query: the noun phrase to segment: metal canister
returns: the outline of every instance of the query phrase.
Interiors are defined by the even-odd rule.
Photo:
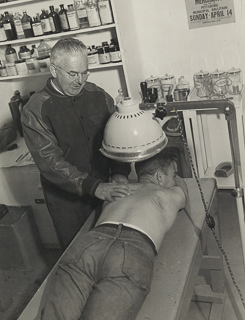
[[[210,97],[212,93],[212,83],[210,73],[202,70],[199,72],[194,74],[193,79],[197,94],[198,97],[203,98]]]
[[[227,84],[228,92],[233,95],[241,93],[243,84],[242,78],[242,74],[241,69],[237,68],[233,68],[227,71]]]
[[[144,81],[147,83],[147,88],[157,88],[158,96],[158,98],[161,98],[162,97],[162,93],[160,80],[159,77],[155,76],[152,76],[148,78]]]
[[[212,83],[213,91],[214,94],[217,95],[223,95],[227,93],[227,75],[225,71],[221,71],[217,69],[215,71],[210,74]]]
[[[165,99],[166,97],[166,96],[172,93],[176,86],[176,80],[174,76],[175,75],[170,75],[166,74],[160,78],[161,85],[162,91],[162,95]]]

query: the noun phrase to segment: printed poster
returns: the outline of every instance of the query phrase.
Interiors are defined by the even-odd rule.
[[[185,0],[187,12],[188,21],[190,29],[223,24],[235,22],[235,18],[234,5],[233,0]]]

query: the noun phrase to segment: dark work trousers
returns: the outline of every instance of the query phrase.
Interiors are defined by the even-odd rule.
[[[96,198],[92,198],[89,196],[80,197],[57,188],[46,186],[42,183],[43,187],[43,191],[46,204],[54,225],[55,230],[62,249],[65,250],[71,241],[83,225],[88,217],[95,208],[102,205],[102,201]]]

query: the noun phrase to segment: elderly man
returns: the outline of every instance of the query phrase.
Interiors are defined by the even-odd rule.
[[[134,320],[150,289],[155,255],[157,254],[165,235],[173,224],[179,210],[185,206],[186,201],[187,189],[184,181],[176,175],[176,164],[172,156],[163,151],[150,159],[135,164],[136,172],[139,179],[138,183],[129,184],[131,193],[128,197],[122,198],[110,203],[106,202],[95,227],[87,233],[79,233],[76,239],[62,259],[54,278],[42,316],[42,320],[116,320]]]
[[[22,122],[25,141],[41,174],[41,178],[46,204],[54,224],[61,246],[65,249],[78,231],[94,208],[104,200],[113,201],[118,197],[124,197],[129,193],[127,176],[130,172],[130,165],[109,160],[99,152],[103,138],[104,127],[111,114],[115,111],[114,102],[111,96],[102,89],[94,84],[87,81],[89,74],[88,67],[87,48],[81,41],[71,38],[65,38],[58,41],[52,49],[50,59],[51,65],[50,69],[52,78],[48,79],[46,86],[39,92],[32,95],[22,114]],[[112,180],[108,183],[110,176]]]

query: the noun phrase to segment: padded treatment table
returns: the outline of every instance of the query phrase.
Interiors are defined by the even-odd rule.
[[[186,179],[189,193],[189,200],[186,209],[179,212],[176,220],[172,228],[165,237],[161,248],[155,262],[155,267],[151,289],[137,317],[137,320],[160,320],[164,319],[173,320],[182,320],[186,319],[191,300],[210,302],[212,306],[210,313],[210,320],[216,320],[221,319],[222,315],[225,296],[223,268],[223,259],[210,229],[206,226],[205,217],[205,211],[202,203],[200,193],[196,181],[192,178]],[[57,267],[58,262],[54,267],[22,313],[17,320],[38,320],[49,288],[50,281]],[[216,219],[216,234],[219,235],[218,224],[218,205],[216,179],[200,179],[200,181],[208,211]],[[94,212],[93,213],[79,232],[87,232],[93,224],[95,218],[98,213]],[[199,278],[198,274],[201,268],[205,277]],[[211,284],[202,281],[197,285],[199,279],[210,280]],[[64,253],[64,256],[69,249],[69,246]]]

